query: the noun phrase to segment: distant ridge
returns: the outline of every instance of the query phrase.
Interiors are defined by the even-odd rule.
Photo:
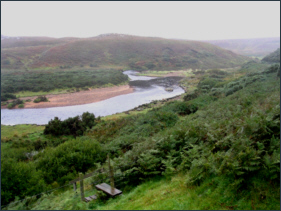
[[[271,53],[263,58],[262,61],[270,63],[280,63],[280,48],[277,49],[277,50]]]
[[[250,56],[263,57],[280,47],[280,37],[273,37],[269,38],[263,38],[243,39],[239,39],[219,40],[208,40],[204,41],[232,51],[239,54],[247,56]]]
[[[108,33],[89,38],[64,38],[34,37],[20,37],[20,39],[3,39],[1,42],[1,67],[13,69],[27,68],[31,69],[46,68],[97,67],[114,67],[127,68],[139,70],[152,69],[179,69],[186,68],[199,69],[222,68],[238,66],[251,59],[244,56],[239,55],[211,44],[197,41],[176,40],[152,37],[144,37],[131,35]]]

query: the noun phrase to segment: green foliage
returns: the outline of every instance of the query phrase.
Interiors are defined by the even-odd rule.
[[[260,72],[269,67],[269,64],[257,62],[258,61],[250,61],[242,65],[240,69],[239,68],[238,72],[247,73],[256,73]]]
[[[89,112],[84,112],[81,116],[71,117],[63,121],[62,121],[56,117],[52,120],[49,121],[44,130],[44,134],[50,134],[55,136],[68,135],[73,135],[74,137],[83,135],[87,128],[92,128],[95,124],[95,118],[94,114],[90,114]]]
[[[8,107],[8,109],[14,108],[16,105],[24,104],[25,103],[21,100],[19,99],[15,99],[17,100],[14,100],[10,103],[9,103],[7,107]]]
[[[38,159],[36,167],[43,172],[43,177],[46,183],[50,184],[54,181],[57,181],[60,185],[65,184],[65,182],[69,181],[77,177],[79,171],[80,172],[84,173],[90,168],[95,167],[95,163],[104,161],[106,155],[101,148],[99,143],[86,137],[78,139],[69,141],[62,144],[55,148],[46,148],[43,152],[36,155],[34,159]]]
[[[199,82],[198,87],[200,89],[206,89],[208,90],[214,87],[218,82],[218,80],[217,79],[206,77],[208,78],[204,78]]]
[[[16,99],[16,96],[12,94],[8,93],[7,93],[2,94],[1,92],[1,101],[6,101],[10,99]]]
[[[43,102],[48,102],[48,100],[46,96],[39,96],[32,102],[36,103]]]
[[[85,112],[82,114],[82,121],[86,126],[87,127],[91,129],[96,123],[95,122],[95,115],[93,113]]]
[[[196,105],[185,102],[175,101],[170,103],[169,103],[165,105],[162,109],[164,110],[164,109],[168,111],[168,110],[180,115],[188,115],[194,113],[198,110],[198,107]]]
[[[2,204],[6,204],[12,200],[14,200],[16,196],[23,198],[29,195],[34,195],[44,191],[46,187],[42,178],[41,172],[36,170],[35,166],[29,163],[21,162],[17,162],[11,159],[1,159],[1,198]]]
[[[273,73],[278,72],[276,73],[280,72],[280,64],[276,64],[272,65],[265,70],[264,73],[266,74]]]
[[[198,94],[195,90],[193,93],[187,94],[183,97],[184,101],[188,101],[194,99],[198,97]]]
[[[1,91],[4,92],[15,93],[23,91],[28,91],[37,92],[42,91],[47,92],[56,89],[80,88],[89,87],[100,87],[110,83],[116,85],[128,81],[128,76],[119,71],[113,70],[79,70],[59,71],[55,70],[49,71],[30,71],[27,73],[22,74],[20,70],[16,71],[6,71],[1,73]]]

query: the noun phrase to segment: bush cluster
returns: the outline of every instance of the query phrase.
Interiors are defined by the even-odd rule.
[[[56,89],[78,88],[89,87],[99,87],[110,83],[116,85],[128,81],[128,76],[119,71],[113,70],[73,70],[69,71],[30,71],[24,74],[17,74],[17,72],[5,72],[1,74],[1,91],[5,93],[14,93],[24,91],[30,91],[34,92],[45,91],[50,91]]]
[[[83,135],[87,128],[92,128],[95,124],[95,115],[88,112],[84,112],[81,116],[72,117],[62,121],[57,117],[56,117],[52,120],[49,121],[44,130],[44,135],[50,134],[55,136],[68,135],[73,135],[74,137]]]
[[[16,99],[16,96],[10,93],[3,93],[5,94],[1,93],[1,101],[6,101],[10,99]]]
[[[80,137],[75,140],[71,140],[62,144],[55,148],[49,148],[45,149],[43,153],[34,157],[34,159],[38,159],[37,167],[42,173],[44,180],[48,185],[56,181],[61,185],[62,185],[77,177],[79,172],[85,173],[89,168],[95,167],[95,163],[102,162],[105,160],[106,156],[99,143],[93,140],[88,137]]]
[[[14,108],[16,105],[21,105],[25,103],[22,101],[23,100],[17,99],[15,100],[10,103],[9,103],[7,107],[8,107],[8,109]]]
[[[39,96],[32,102],[36,103],[43,102],[48,102],[48,100],[46,96]]]

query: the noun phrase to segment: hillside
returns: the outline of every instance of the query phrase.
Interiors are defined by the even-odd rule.
[[[1,190],[2,208],[11,210],[20,209],[50,210],[61,209],[79,210],[94,209],[100,210],[129,209],[177,209],[184,210],[195,209],[280,210],[280,82],[277,72],[268,71],[271,66],[261,63],[249,63],[240,70],[226,71],[221,70],[195,71],[193,76],[185,78],[189,87],[192,82],[196,89],[183,95],[176,100],[160,100],[142,106],[142,111],[136,110],[103,118],[97,118],[90,114],[84,113],[82,118],[76,117],[61,121],[56,118],[43,127],[31,125],[19,126],[1,126]],[[107,157],[109,153],[114,169],[115,187],[123,191],[123,195],[110,199],[95,190],[95,185],[104,182],[109,183]],[[70,181],[78,177],[78,172],[88,173],[102,169],[105,173],[98,173],[85,180],[85,197],[96,193],[99,200],[86,203],[81,201],[79,185],[75,195]]]
[[[215,40],[203,41],[205,42],[213,44],[222,48],[230,50],[238,54],[244,55],[246,56],[263,57],[268,54],[280,47],[280,37],[275,37],[277,38],[266,38],[246,39],[239,39],[219,40]]]
[[[270,63],[280,63],[280,48],[277,49],[277,50],[271,53],[263,58],[262,61]]]
[[[177,69],[186,68],[199,69],[222,68],[238,66],[251,59],[244,56],[238,55],[230,51],[222,49],[213,45],[196,41],[188,41],[172,40],[159,38],[143,37],[114,34],[110,34],[89,38],[79,38],[81,39],[67,38],[58,39],[52,38],[34,38],[2,39],[1,58],[2,62],[0,67],[8,69],[19,69],[24,68],[28,69],[61,68],[82,67],[87,68],[100,67],[117,67],[141,70],[152,69]]]

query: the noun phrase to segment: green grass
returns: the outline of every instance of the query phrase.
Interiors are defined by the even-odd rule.
[[[16,126],[1,125],[1,139],[4,138],[11,138],[13,137],[26,135],[32,133],[39,132],[43,132],[45,126],[29,125],[14,125]]]
[[[70,90],[68,89],[56,89],[49,91],[44,91],[46,92],[42,91],[36,92],[28,91],[24,91],[15,93],[15,94],[18,98],[21,97],[29,97],[38,96],[50,94],[63,94],[68,93],[70,92],[66,90]]]
[[[105,205],[101,205],[96,207],[97,210],[171,210],[221,210],[236,209],[240,210],[249,209],[280,209],[279,192],[272,187],[263,187],[263,190],[267,196],[265,200],[259,200],[259,194],[255,192],[254,187],[250,192],[242,194],[239,196],[235,196],[235,191],[231,190],[229,182],[226,178],[221,177],[209,178],[204,181],[200,186],[186,186],[184,182],[187,175],[178,175],[169,180],[164,178],[151,180],[140,185],[128,193],[125,193],[117,198],[109,200]],[[253,201],[249,200],[250,197]]]
[[[184,181],[187,175],[183,174],[177,174],[170,179],[163,177],[158,177],[145,182],[138,186],[133,188],[129,191],[122,192],[123,194],[110,199],[105,202],[99,201],[91,201],[90,203],[82,202],[80,196],[79,182],[76,195],[71,187],[60,192],[55,192],[44,196],[34,203],[29,204],[29,209],[36,210],[92,210],[90,209],[99,210],[229,210],[233,209],[240,210],[249,210],[253,209],[264,210],[280,210],[280,204],[278,188],[276,189],[269,184],[265,187],[264,183],[258,190],[254,187],[247,192],[237,195],[235,190],[231,189],[230,181],[224,177],[210,177],[203,182],[200,186],[187,186]],[[89,182],[85,181],[85,196],[96,194],[96,189],[89,185]],[[25,202],[13,206],[9,206],[9,209],[26,209]],[[261,181],[257,179],[256,182],[258,183]]]
[[[137,74],[137,75],[142,76],[161,77],[162,77],[170,73],[175,73],[179,74],[179,76],[189,77],[195,75],[193,74],[191,69],[186,69],[188,70],[171,70],[167,71],[169,70],[153,71],[151,70],[143,71]]]

